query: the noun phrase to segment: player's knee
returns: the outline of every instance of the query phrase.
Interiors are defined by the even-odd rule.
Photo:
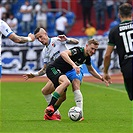
[[[44,88],[43,87],[41,91],[43,95],[46,95],[47,94]]]
[[[64,83],[64,87],[66,88],[70,85],[70,81],[68,80],[67,79]]]
[[[43,89],[41,91],[44,96],[45,94],[45,93]]]

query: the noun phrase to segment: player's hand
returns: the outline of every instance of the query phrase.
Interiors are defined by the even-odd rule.
[[[102,80],[105,84],[107,87],[108,87],[110,83],[109,84],[109,80],[108,82],[105,78],[102,78]]]
[[[30,73],[31,74],[27,74],[23,75],[24,79],[27,80],[30,78],[34,78],[36,76],[34,74]]]
[[[103,78],[107,80],[109,84],[112,84],[111,78],[108,74],[104,74],[103,77]]]
[[[32,41],[31,41],[32,43],[35,39],[35,38],[34,34],[30,33],[29,32],[28,37],[30,37]]]
[[[77,74],[80,74],[80,67],[76,65],[72,67],[75,69],[75,70]]]
[[[59,35],[57,36],[59,41],[66,41],[67,39],[68,38],[64,35]]]

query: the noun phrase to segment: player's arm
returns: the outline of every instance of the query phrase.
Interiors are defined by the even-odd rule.
[[[66,50],[60,53],[60,54],[63,59],[74,68],[77,74],[81,73],[80,72],[80,67],[75,64],[71,59],[70,56],[72,56],[72,54],[70,50]]]
[[[67,44],[78,44],[79,42],[77,39],[73,38],[67,38],[67,42],[66,40]]]
[[[30,78],[34,78],[35,77],[44,75],[46,72],[46,66],[48,65],[44,64],[43,68],[37,72],[36,73],[32,73],[23,75],[23,78],[24,76],[25,80],[28,80]]]
[[[102,81],[105,81],[103,82],[107,85],[105,86],[109,86],[109,85],[108,81],[104,78],[94,69],[92,65],[88,65],[87,67],[89,72],[91,73],[91,75],[98,79]]]
[[[104,69],[103,67],[104,78],[108,81],[110,82],[108,83],[112,83],[111,79],[108,73],[108,70],[110,65],[111,57],[111,53],[113,52],[114,48],[114,46],[108,45],[106,51],[104,58]]]
[[[18,36],[17,34],[13,33],[9,35],[8,38],[12,40],[12,41],[16,43],[21,43],[32,42],[36,39],[35,38],[34,34],[29,33],[28,36],[29,37]]]
[[[66,41],[67,44],[78,44],[79,42],[77,39],[73,38],[68,38],[64,35],[59,35],[58,37],[60,41]]]
[[[1,27],[2,31],[1,31],[3,35],[7,37],[13,41],[13,42],[18,43],[22,43],[31,42],[35,40],[35,36],[33,34],[29,33],[28,37],[19,36],[13,32],[7,23],[2,20],[1,21]]]

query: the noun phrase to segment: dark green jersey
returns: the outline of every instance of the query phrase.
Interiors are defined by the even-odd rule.
[[[122,23],[121,23],[117,26],[113,28],[110,32],[109,37],[109,45],[117,46],[116,47],[116,49],[119,56],[119,62],[121,67],[122,67],[127,64],[127,59],[132,58],[133,58],[133,21],[126,21]]]
[[[91,60],[90,56],[85,56],[84,52],[84,48],[82,47],[75,47],[70,49],[72,54],[72,56],[70,56],[71,60],[77,65],[78,65],[78,66],[82,64],[91,65]],[[72,66],[65,61],[64,60],[60,55],[55,61],[50,64],[51,65],[54,67],[55,67],[61,71],[63,73],[65,73],[73,69]]]

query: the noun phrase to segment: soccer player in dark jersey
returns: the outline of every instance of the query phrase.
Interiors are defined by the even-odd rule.
[[[121,23],[117,26],[112,29],[109,34],[109,38],[108,47],[107,47],[104,59],[104,71],[103,69],[104,74],[104,78],[110,82],[108,83],[111,83],[111,79],[108,73],[108,71],[110,63],[111,58],[111,54],[116,46],[116,49],[119,56],[119,61],[121,70],[124,80],[125,87],[127,91],[129,98],[132,102],[133,98],[133,29],[132,12],[132,5],[128,4],[129,3],[125,3],[121,5],[120,4],[119,11],[119,17],[121,21]]]
[[[61,52],[60,56],[53,62],[50,64],[49,65],[46,70],[47,77],[52,81],[55,87],[56,88],[54,92],[50,103],[46,109],[45,112],[47,113],[45,114],[48,118],[48,116],[52,116],[55,110],[54,106],[59,98],[65,91],[65,89],[69,86],[70,82],[65,74],[67,72],[73,69],[75,69],[75,70],[78,75],[80,71],[80,67],[78,67],[82,64],[86,64],[89,72],[96,78],[102,81],[104,81],[107,86],[109,85],[107,81],[98,73],[96,71],[92,66],[91,64],[91,60],[90,56],[91,56],[95,53],[98,48],[99,43],[96,40],[92,39],[90,40],[89,40],[85,47],[75,47],[65,51]]]

